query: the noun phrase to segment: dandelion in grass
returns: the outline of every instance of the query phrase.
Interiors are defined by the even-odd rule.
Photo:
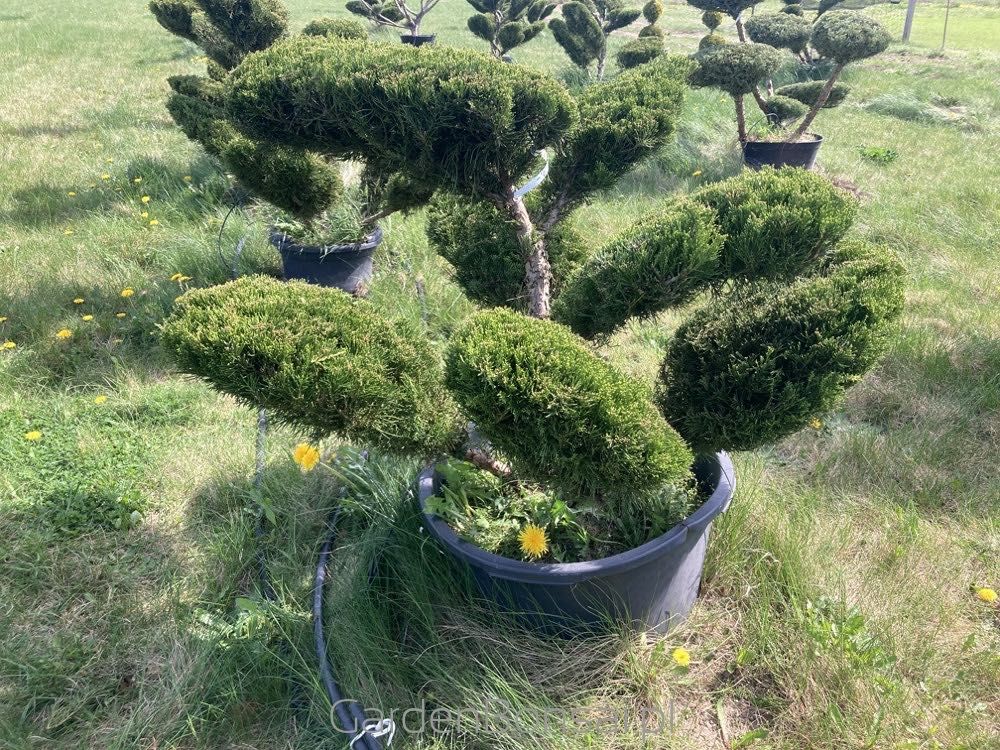
[[[108,396],[104,395],[98,395],[93,399],[93,403],[97,405],[103,404],[108,401]]]
[[[63,231],[63,234],[68,236],[74,234],[74,230],[68,228]]]
[[[2,349],[7,351],[12,350],[16,348],[16,343],[10,340],[5,340],[2,345]]]
[[[72,331],[66,328],[59,330],[55,335],[57,339],[66,340],[72,337]]]
[[[106,163],[113,163],[113,159],[111,158],[106,158]]]
[[[91,314],[86,314],[81,317],[81,319],[85,322],[89,322],[93,320],[95,317]]]
[[[74,191],[70,191],[66,194],[70,197],[76,197],[77,193]]]
[[[992,588],[983,587],[976,590],[976,595],[979,600],[990,604],[995,603],[998,599],[998,592]]]
[[[42,435],[41,431],[35,430],[24,433],[24,439],[30,442],[36,442],[42,439]]]
[[[0,325],[8,320],[8,317],[4,316],[0,316]]]
[[[680,667],[685,668],[689,667],[691,660],[691,656],[689,651],[682,647],[675,648],[672,653],[672,658],[675,664]]]
[[[110,180],[110,174],[108,173],[104,173],[100,176],[102,180],[106,181]]]
[[[183,178],[184,182],[188,183],[192,182],[192,176],[190,175],[185,175]]]
[[[126,312],[122,311],[120,311],[115,313],[115,317],[119,319],[123,319],[127,316]]]
[[[141,176],[138,176],[133,179],[134,184],[138,184],[142,183],[143,179]]]
[[[314,446],[308,443],[300,443],[294,448],[293,458],[296,464],[298,464],[303,473],[307,473],[313,470],[320,460],[320,454],[318,449]]]
[[[823,424],[819,418],[813,417],[809,422],[809,427],[815,430],[819,430],[822,428]]]
[[[141,197],[141,202],[144,204],[148,204],[151,200],[150,196],[146,195],[145,195]]]
[[[697,169],[692,172],[692,176],[695,177],[699,176],[703,173],[701,169]]]
[[[85,303],[85,299],[81,297],[78,297],[73,299],[73,304],[77,305],[81,305]]]
[[[155,219],[149,221],[149,226],[157,226],[159,225],[159,221]]]
[[[134,290],[131,288],[123,288],[119,295],[123,298],[131,298],[134,294]]]
[[[144,219],[148,219],[149,215],[148,211],[144,211],[139,215]]]
[[[527,557],[534,559],[539,559],[548,552],[548,542],[545,530],[541,527],[534,524],[528,524],[522,530],[519,536],[520,546],[523,554]]]
[[[178,282],[183,276],[183,274],[179,273],[175,273],[171,275],[170,280],[174,282]]]

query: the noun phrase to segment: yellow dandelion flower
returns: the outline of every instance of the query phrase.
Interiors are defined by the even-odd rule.
[[[698,169],[692,172],[692,176],[695,177],[699,176],[703,173],[701,169]]]
[[[149,226],[158,226],[159,224],[158,220],[154,219],[149,221]]]
[[[298,464],[303,473],[313,470],[320,460],[320,454],[317,448],[307,443],[300,443],[294,448],[293,458],[296,464]]]
[[[16,343],[10,340],[5,340],[1,347],[5,350],[12,350],[16,348]]]
[[[95,317],[91,314],[87,314],[82,316],[81,320],[88,322],[92,321]]]
[[[74,191],[70,191],[66,194],[70,197],[74,197],[78,194]]]
[[[143,180],[142,176],[138,176],[133,179],[133,183],[138,184],[140,184]]]
[[[689,651],[681,646],[672,651],[672,658],[675,664],[685,668],[689,666],[691,661],[691,656]]]
[[[175,274],[171,275],[170,280],[176,282],[180,280],[183,276],[183,274],[179,273],[173,273]]]
[[[146,195],[145,195],[141,197],[141,202],[144,204],[148,204],[151,200],[150,196]]]
[[[182,275],[178,280],[179,283],[183,283],[192,280],[191,276]]]
[[[125,312],[121,311],[115,313],[115,317],[119,319],[125,318],[127,314]]]
[[[0,316],[0,324],[1,324],[7,321],[9,319],[5,316]]]
[[[190,175],[185,175],[183,178],[184,182],[188,183],[192,182],[192,176]]]
[[[71,330],[65,328],[58,331],[55,335],[58,338],[64,340],[71,338],[73,334]]]
[[[110,174],[108,173],[104,173],[100,176],[102,180],[106,181],[110,180]]]
[[[99,405],[103,404],[108,400],[108,396],[104,395],[98,395],[93,399],[93,403]]]
[[[996,590],[986,587],[976,589],[976,594],[977,598],[986,603],[995,603],[998,598],[998,594]]]
[[[68,236],[69,235],[74,235],[74,230],[68,228],[64,230],[63,234]]]
[[[819,418],[813,417],[809,422],[809,427],[815,430],[818,430],[822,428],[823,424]]]
[[[73,304],[80,305],[84,303],[86,299],[79,297],[73,299]]]
[[[147,219],[149,216],[149,215],[148,211],[144,211],[140,213],[141,218]]]
[[[528,557],[536,559],[540,558],[548,552],[548,541],[544,529],[534,524],[528,524],[522,530],[519,535],[520,546],[523,554]]]
[[[41,431],[35,430],[24,433],[24,439],[28,441],[35,442],[39,441],[41,439],[42,435]]]
[[[113,161],[113,159],[111,158],[106,158],[106,163],[112,163]]]
[[[123,298],[128,298],[134,296],[134,290],[131,288],[123,288],[119,295]]]

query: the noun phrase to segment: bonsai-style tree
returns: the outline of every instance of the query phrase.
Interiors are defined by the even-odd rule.
[[[629,25],[639,18],[643,11],[638,8],[628,8],[623,0],[573,0],[561,6],[562,17],[552,19],[549,24],[555,38],[574,64],[586,71],[596,60],[596,79],[602,81],[606,65],[608,37],[614,32]]]
[[[408,33],[411,39],[415,39],[420,36],[420,25],[425,17],[437,4],[439,0],[419,0],[419,5],[412,6],[404,0],[350,0],[345,6],[347,10],[370,21],[377,26],[395,28]]]
[[[694,453],[762,446],[802,427],[875,364],[902,309],[902,269],[889,250],[845,238],[855,215],[855,203],[817,175],[799,170],[750,172],[669,202],[595,251],[571,231],[560,234],[564,248],[575,248],[576,268],[556,287],[547,283],[553,226],[595,191],[609,186],[668,135],[679,110],[685,62],[662,58],[571,97],[559,83],[539,74],[469,50],[391,47],[350,40],[298,38],[250,56],[229,75],[221,98],[239,127],[266,142],[364,158],[450,194],[481,234],[478,241],[500,255],[517,252],[524,296],[474,314],[441,350],[418,326],[380,311],[370,302],[334,290],[253,277],[183,295],[162,328],[164,345],[184,371],[206,378],[214,387],[302,429],[425,459],[476,454],[465,431],[470,420],[489,444],[477,464],[560,493],[569,509],[597,506],[603,515],[658,534],[666,489],[687,485]],[[693,300],[699,303],[671,338],[655,391],[598,357],[591,340]],[[517,185],[536,168],[536,152],[547,146],[553,153],[548,187],[525,201]],[[509,284],[505,268],[494,283]]]
[[[179,127],[211,155],[218,158],[247,190],[287,214],[276,222],[294,238],[318,244],[348,243],[364,238],[378,221],[396,210],[408,209],[429,197],[416,186],[369,163],[364,170],[359,185],[354,188],[356,201],[342,202],[345,192],[340,168],[331,155],[294,144],[278,145],[251,136],[237,127],[226,110],[225,93],[230,70],[252,52],[263,50],[287,34],[284,9],[274,0],[153,0],[149,6],[159,22],[168,30],[199,45],[209,58],[208,76],[180,75],[167,79],[172,91],[166,107]],[[345,19],[316,19],[302,31],[306,38],[364,39],[367,35],[361,23]]]
[[[662,0],[650,0],[643,6],[642,13],[648,24],[639,31],[638,38],[627,43],[619,50],[616,56],[619,66],[623,69],[631,68],[649,62],[664,53],[663,30],[657,23],[662,14],[664,8]]]
[[[556,9],[556,4],[541,0],[467,0],[479,12],[468,19],[468,27],[477,36],[490,44],[490,52],[499,59],[509,54],[511,50],[528,42],[542,32],[546,26],[545,20]]]

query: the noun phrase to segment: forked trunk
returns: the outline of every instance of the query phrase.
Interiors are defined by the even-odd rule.
[[[522,198],[511,191],[506,199],[506,209],[516,223],[516,234],[525,264],[525,283],[528,296],[528,313],[535,318],[549,318],[551,302],[551,269],[543,236],[536,237],[533,223]]]
[[[829,77],[812,107],[796,129],[785,142],[788,143],[796,142],[807,130],[814,120],[820,110],[828,100],[836,81],[844,67],[844,64],[837,64]]]

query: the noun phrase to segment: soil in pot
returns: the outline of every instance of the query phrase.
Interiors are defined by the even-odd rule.
[[[359,294],[365,291],[373,273],[373,254],[382,241],[382,229],[377,227],[364,241],[358,243],[324,246],[299,244],[281,230],[272,230],[270,240],[282,257],[283,275],[286,280],[301,280],[322,286],[339,288],[352,294]]]
[[[807,133],[804,140],[793,143],[788,143],[776,141],[749,141],[743,145],[744,162],[753,169],[759,169],[765,166],[781,167],[785,166],[802,167],[810,170],[814,167],[817,155],[823,140],[822,136],[815,134]]]
[[[732,463],[725,453],[700,459],[693,468],[704,502],[686,518],[661,535],[633,549],[599,559],[565,563],[534,563],[494,554],[459,537],[444,519],[427,511],[435,509],[433,498],[441,492],[442,476],[431,466],[419,478],[419,499],[428,531],[456,561],[468,568],[483,596],[518,616],[528,626],[565,636],[605,629],[617,622],[662,632],[685,618],[697,598],[711,522],[728,507],[736,483]]]

